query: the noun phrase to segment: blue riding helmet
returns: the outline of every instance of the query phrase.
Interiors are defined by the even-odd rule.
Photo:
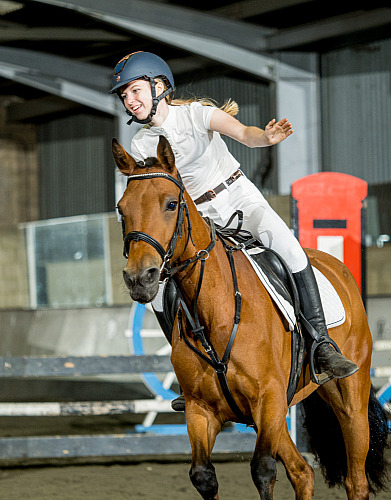
[[[167,63],[157,55],[147,52],[140,51],[128,55],[121,59],[116,65],[112,79],[112,87],[110,91],[111,94],[116,93],[123,103],[120,93],[120,88],[132,81],[139,79],[145,79],[149,81],[151,86],[152,100],[152,107],[151,112],[145,120],[139,120],[128,110],[125,111],[132,117],[128,124],[134,121],[144,124],[149,123],[156,112],[157,106],[160,100],[173,91],[175,87],[173,75]],[[166,85],[168,89],[156,98],[155,89],[155,78],[161,77]]]

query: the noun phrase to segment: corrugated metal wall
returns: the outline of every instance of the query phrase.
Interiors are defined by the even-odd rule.
[[[323,169],[351,174],[365,180],[370,184],[391,182],[391,78],[391,39],[331,52],[321,56],[321,91],[322,113],[323,155]]]
[[[239,113],[236,117],[244,124],[258,126],[262,128],[274,117],[273,105],[271,101],[271,93],[269,84],[261,81],[249,81],[223,76],[197,81],[190,84],[178,86],[175,97],[189,98],[194,96],[212,98],[221,105],[230,98],[236,101],[239,106]],[[240,163],[245,173],[264,193],[269,194],[275,193],[277,188],[277,171],[272,148],[251,149],[229,138],[225,138],[231,153]]]
[[[112,118],[94,114],[80,114],[55,120],[38,126],[39,178],[39,194],[40,218],[44,219],[85,214],[89,214],[112,211],[114,207],[114,163],[111,152],[111,138],[113,137],[114,123]]]

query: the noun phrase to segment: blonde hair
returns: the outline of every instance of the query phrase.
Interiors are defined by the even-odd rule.
[[[229,99],[221,106],[214,100],[210,98],[202,97],[199,98],[195,96],[187,99],[183,98],[173,98],[173,94],[168,94],[165,98],[168,104],[173,106],[188,105],[194,102],[198,102],[204,106],[212,106],[220,109],[230,115],[233,116],[237,115],[239,111],[239,107],[236,101]],[[166,88],[166,84],[162,78],[156,78],[155,81],[162,81]]]
[[[238,115],[239,107],[235,100],[229,99],[220,107],[217,102],[212,99],[208,98],[199,98],[195,97],[193,98],[185,99],[183,98],[168,100],[168,103],[173,106],[188,105],[194,102],[198,102],[204,106],[212,106],[220,109],[230,115],[233,116]]]

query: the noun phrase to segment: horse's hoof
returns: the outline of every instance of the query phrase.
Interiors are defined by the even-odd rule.
[[[183,395],[182,395],[175,399],[171,402],[171,406],[174,411],[185,411],[185,399]]]

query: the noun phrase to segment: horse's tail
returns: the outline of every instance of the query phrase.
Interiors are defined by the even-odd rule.
[[[304,415],[304,426],[308,434],[310,451],[313,452],[321,468],[324,477],[329,486],[344,485],[347,472],[347,467],[345,447],[343,437],[339,423],[332,409],[315,391],[314,393],[303,401]],[[373,387],[371,388],[368,411],[368,416],[370,432],[370,444],[366,462],[366,473],[371,493],[377,493],[387,487],[388,471],[388,464],[384,454],[387,447],[388,431],[388,423],[386,415],[375,394]]]

